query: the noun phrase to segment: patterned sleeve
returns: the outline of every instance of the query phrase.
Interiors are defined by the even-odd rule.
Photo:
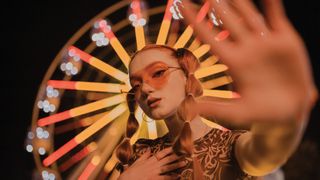
[[[255,179],[255,177],[253,177],[245,173],[241,168],[239,164],[235,155],[235,148],[236,142],[240,136],[249,131],[243,130],[231,130],[230,133],[231,133],[230,140],[230,144],[232,149],[230,151],[231,162],[234,168],[237,169],[239,177],[242,177],[244,179]]]

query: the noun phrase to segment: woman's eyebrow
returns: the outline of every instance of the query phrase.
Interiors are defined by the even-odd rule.
[[[154,62],[144,68],[136,73],[135,73],[129,78],[133,80],[140,79],[140,76],[139,76],[141,73],[141,71],[145,71],[145,70],[150,68],[156,65],[160,64],[167,65],[161,61],[157,61],[155,62]]]

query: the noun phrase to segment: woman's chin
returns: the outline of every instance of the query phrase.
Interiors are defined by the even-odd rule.
[[[149,109],[148,114],[149,117],[155,120],[160,120],[165,119],[175,114],[176,110],[177,109],[171,110],[167,108],[161,107],[163,106],[158,106],[158,107],[151,109]]]
[[[160,120],[164,119],[164,116],[159,114],[153,113],[149,116],[153,119],[156,120]]]
[[[150,113],[152,114],[151,115],[150,117],[155,120],[161,120],[166,119],[170,117],[175,114],[175,111],[171,112],[165,112],[154,111]]]
[[[167,114],[157,110],[153,110],[155,111],[151,111],[150,116],[152,119],[157,120],[161,120],[166,118],[167,116]]]

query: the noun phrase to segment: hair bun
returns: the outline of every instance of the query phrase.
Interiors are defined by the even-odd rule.
[[[178,48],[176,51],[176,53],[177,57],[181,57],[185,54],[186,50],[185,48]]]

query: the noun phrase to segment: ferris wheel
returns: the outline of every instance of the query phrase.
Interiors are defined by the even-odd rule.
[[[194,74],[201,81],[204,91],[204,95],[222,98],[234,98],[239,95],[231,90],[232,78],[227,74],[228,67],[218,62],[220,58],[209,52],[210,46],[206,44],[202,44],[193,33],[193,27],[182,22],[183,17],[179,10],[182,0],[170,0],[161,2],[134,0],[132,1],[120,1],[107,8],[89,21],[74,34],[53,60],[43,79],[34,104],[31,128],[27,135],[26,150],[33,154],[37,170],[43,179],[84,179],[111,178],[116,177],[117,173],[114,169],[118,161],[114,153],[116,147],[123,137],[129,112],[126,102],[126,94],[131,88],[127,69],[130,61],[130,54],[142,48],[147,44],[157,44],[166,45],[176,48],[187,48],[201,61],[201,67]],[[139,107],[135,113],[140,125],[138,131],[131,140],[132,145],[139,138],[155,139],[166,134],[168,130],[164,121],[155,121],[144,114]],[[210,28],[217,28],[221,31],[216,37],[216,41],[222,41],[230,36],[228,32],[222,29],[223,23],[210,7],[208,2],[204,1],[195,5],[198,10],[197,21],[207,21]],[[213,127],[223,128],[212,121],[202,118],[204,122]]]

